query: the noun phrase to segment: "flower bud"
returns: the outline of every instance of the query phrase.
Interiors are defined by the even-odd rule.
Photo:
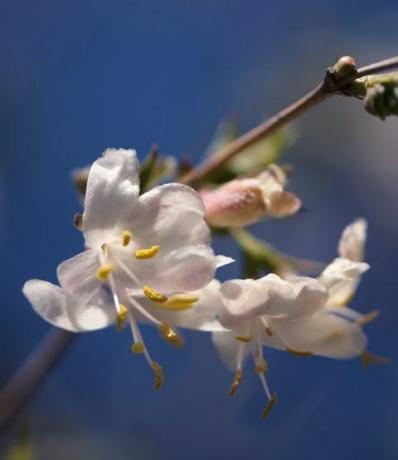
[[[398,115],[398,86],[396,82],[389,83],[378,83],[368,89],[364,101],[365,108],[369,113],[378,117],[382,120],[391,115]]]
[[[293,194],[284,190],[286,183],[286,175],[277,165],[270,165],[264,172],[253,178],[235,179],[213,190],[205,189],[198,191],[205,205],[205,217],[209,224],[218,227],[243,227],[254,223],[266,216],[279,218],[294,214],[301,206],[301,200]]]
[[[355,75],[357,71],[356,63],[354,58],[350,56],[343,56],[338,60],[334,66],[335,76],[338,78],[346,78]]]

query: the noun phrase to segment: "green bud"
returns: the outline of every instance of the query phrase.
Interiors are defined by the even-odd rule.
[[[334,73],[336,78],[338,79],[342,79],[347,78],[356,74],[357,70],[356,63],[353,57],[349,56],[343,56],[338,60],[334,66]]]
[[[398,86],[396,81],[392,83],[377,83],[368,88],[364,101],[365,108],[369,113],[378,117],[382,120],[391,115],[398,115]]]

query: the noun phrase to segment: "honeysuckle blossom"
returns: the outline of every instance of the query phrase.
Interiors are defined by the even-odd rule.
[[[276,165],[270,165],[264,172],[253,178],[243,178],[233,180],[215,189],[203,189],[199,191],[201,197],[204,203],[206,213],[205,218],[211,225],[219,227],[243,227],[254,223],[266,216],[279,218],[288,216],[297,212],[301,206],[301,201],[297,196],[284,190],[287,180],[284,171]]]
[[[182,345],[182,339],[172,327],[189,321],[191,326],[199,329],[211,321],[209,314],[192,313],[187,320],[183,310],[189,310],[200,300],[194,291],[205,287],[213,279],[216,268],[232,260],[215,255],[209,245],[210,233],[205,221],[202,201],[195,191],[189,187],[178,184],[165,184],[139,196],[138,162],[135,151],[109,149],[91,167],[88,178],[83,215],[80,223],[84,238],[86,250],[59,265],[57,271],[60,287],[42,280],[29,280],[22,289],[37,313],[56,326],[76,332],[93,330],[105,327],[115,322],[120,329],[125,322],[129,322],[134,340],[132,352],[143,353],[156,375],[156,388],[160,387],[162,380],[161,366],[151,359],[137,325],[137,320],[144,320],[158,327],[163,338],[177,347]]]

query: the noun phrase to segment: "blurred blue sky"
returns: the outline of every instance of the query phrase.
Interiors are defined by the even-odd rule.
[[[70,224],[79,204],[71,186],[70,170],[90,163],[107,147],[135,147],[142,159],[153,142],[172,155],[188,154],[198,160],[220,119],[237,113],[244,130],[298,97],[320,79],[325,68],[341,55],[352,54],[361,65],[396,54],[398,7],[397,1],[320,1],[212,0],[192,1],[154,0],[44,0],[38,1],[0,0],[0,224],[1,284],[0,384],[4,382],[49,327],[35,315],[20,291],[25,280],[34,277],[55,281],[56,265],[81,250],[81,236]],[[359,101],[336,98],[302,118],[296,126],[301,138],[284,158],[296,167],[289,187],[302,197],[307,211],[288,221],[263,223],[254,232],[295,255],[328,261],[335,256],[340,230],[356,216],[369,218],[368,259],[373,269],[366,275],[353,305],[363,313],[380,307],[383,317],[368,327],[372,351],[390,357],[390,366],[361,371],[358,361],[341,362],[315,358],[305,361],[270,350],[270,383],[281,399],[267,423],[258,420],[265,400],[258,381],[248,369],[244,384],[233,401],[226,396],[231,376],[218,359],[207,335],[186,333],[187,345],[183,351],[168,349],[153,330],[142,328],[155,357],[163,363],[168,381],[161,393],[152,392],[152,375],[143,361],[129,354],[130,336],[109,330],[82,335],[39,390],[23,414],[30,419],[40,460],[55,459],[186,459],[239,459],[306,460],[310,458],[335,459],[398,459],[398,346],[397,274],[398,244],[397,119],[382,122],[365,114]],[[224,241],[216,248],[235,254],[234,249]],[[238,276],[238,266],[220,274]]]

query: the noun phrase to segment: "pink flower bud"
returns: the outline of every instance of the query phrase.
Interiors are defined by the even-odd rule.
[[[206,220],[213,226],[222,227],[243,227],[254,223],[266,216],[279,218],[293,214],[298,211],[301,206],[301,201],[297,196],[283,190],[286,183],[286,177],[283,171],[275,165],[270,165],[264,172],[254,178],[248,178],[236,179],[225,184],[216,189],[201,189],[199,193],[204,203]]]

